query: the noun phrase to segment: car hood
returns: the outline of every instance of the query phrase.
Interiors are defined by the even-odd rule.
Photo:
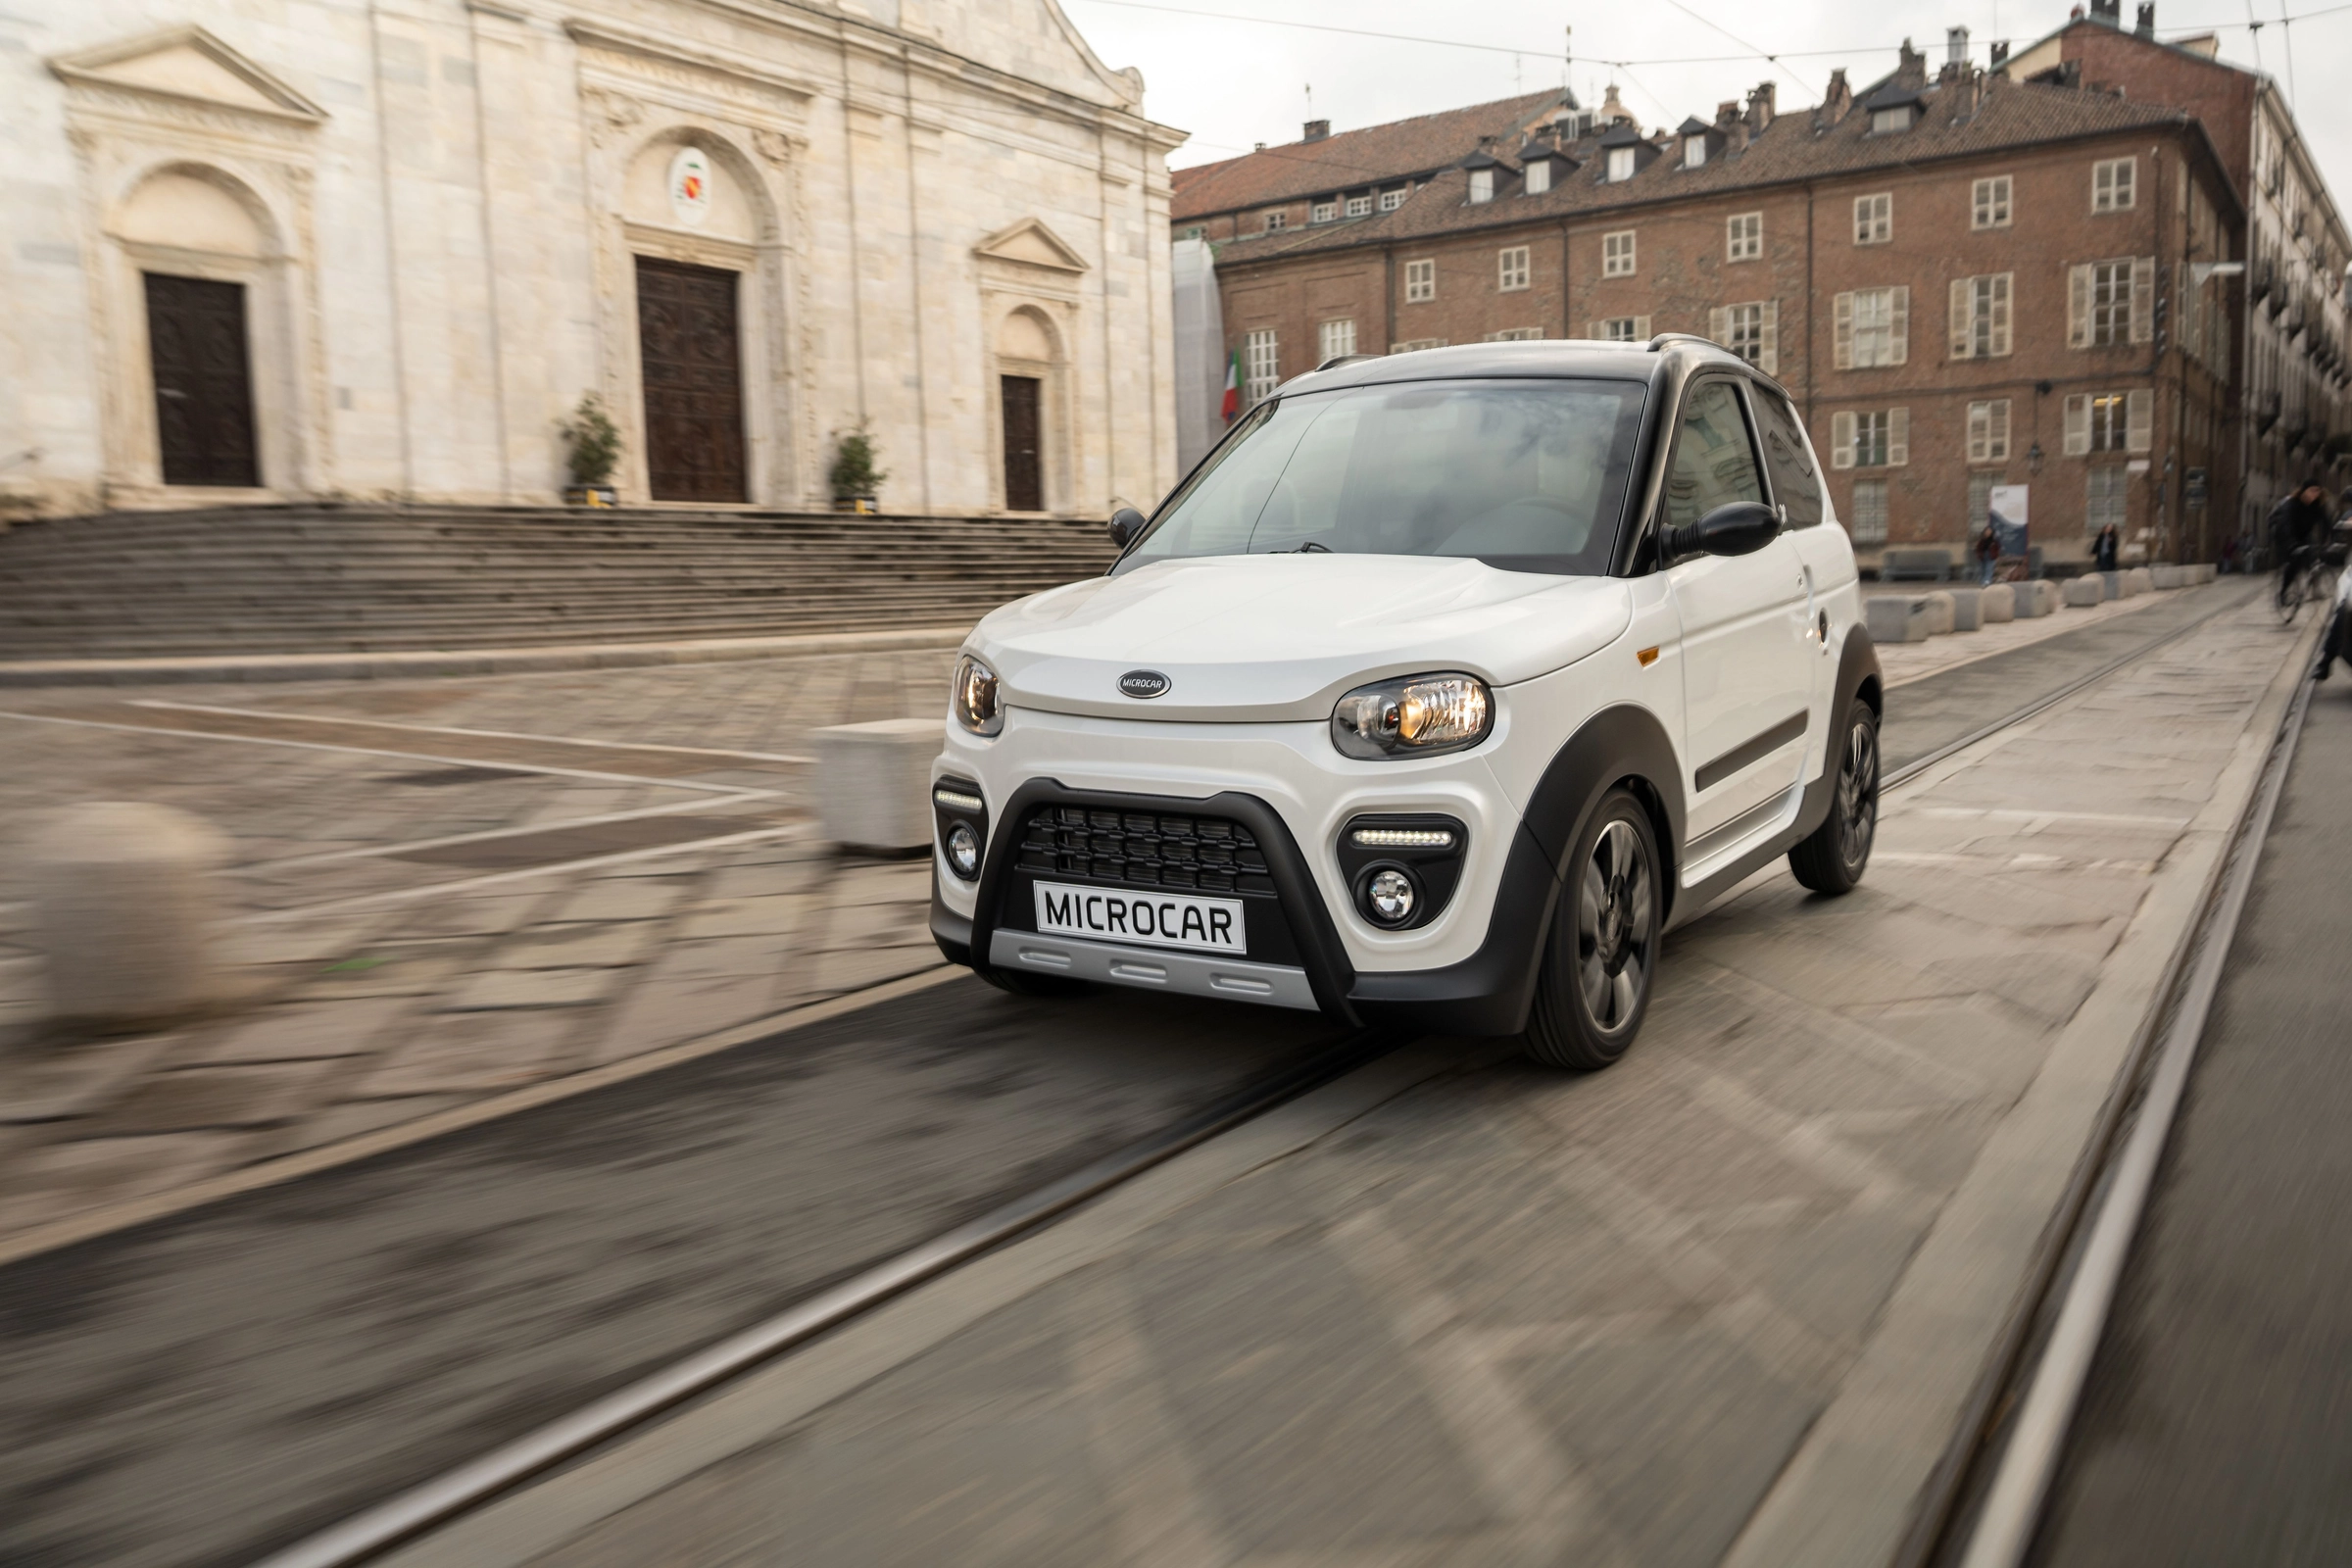
[[[1125,573],[1072,584],[1003,607],[982,621],[964,645],[998,671],[1008,705],[1079,714],[1204,721],[1272,721],[1327,718],[1337,698],[1356,685],[1397,674],[1460,668],[1501,687],[1557,669],[1606,647],[1631,623],[1632,594],[1621,579],[1554,576],[1497,569],[1471,559],[1286,553],[1164,561]],[[1140,669],[1167,676],[1166,695],[1146,701],[1121,695],[1118,677]]]

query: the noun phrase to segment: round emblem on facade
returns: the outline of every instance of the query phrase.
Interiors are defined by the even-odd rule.
[[[1156,698],[1166,693],[1171,685],[1169,677],[1158,671],[1139,669],[1124,673],[1118,679],[1117,685],[1122,694],[1132,699],[1147,700]]]
[[[691,226],[700,226],[709,216],[711,194],[710,166],[705,154],[698,148],[689,146],[680,149],[670,163],[668,174],[668,195],[673,214],[680,221]]]

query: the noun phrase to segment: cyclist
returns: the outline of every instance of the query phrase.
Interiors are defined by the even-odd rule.
[[[2333,521],[2323,485],[2308,481],[2275,507],[2268,518],[2272,549],[2279,562],[2278,602],[2285,605],[2289,588],[2296,576],[2308,567],[2320,544],[2326,540]]]

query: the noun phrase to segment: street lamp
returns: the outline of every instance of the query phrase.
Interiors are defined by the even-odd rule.
[[[2240,262],[2190,263],[2190,273],[2192,286],[2201,288],[2212,276],[2232,277],[2242,275],[2245,271],[2245,264]]]
[[[2044,455],[2042,447],[2036,439],[2031,446],[2026,456],[2030,474],[2037,476],[2042,466]]]

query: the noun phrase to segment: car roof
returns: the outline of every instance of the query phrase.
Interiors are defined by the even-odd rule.
[[[1482,343],[1409,351],[1383,356],[1361,355],[1334,361],[1282,384],[1278,394],[1420,380],[1513,377],[1613,379],[1648,382],[1663,370],[1688,372],[1704,365],[1719,365],[1756,373],[1743,360],[1708,340],[1685,334],[1665,334],[1641,344],[1588,340],[1529,340]]]

